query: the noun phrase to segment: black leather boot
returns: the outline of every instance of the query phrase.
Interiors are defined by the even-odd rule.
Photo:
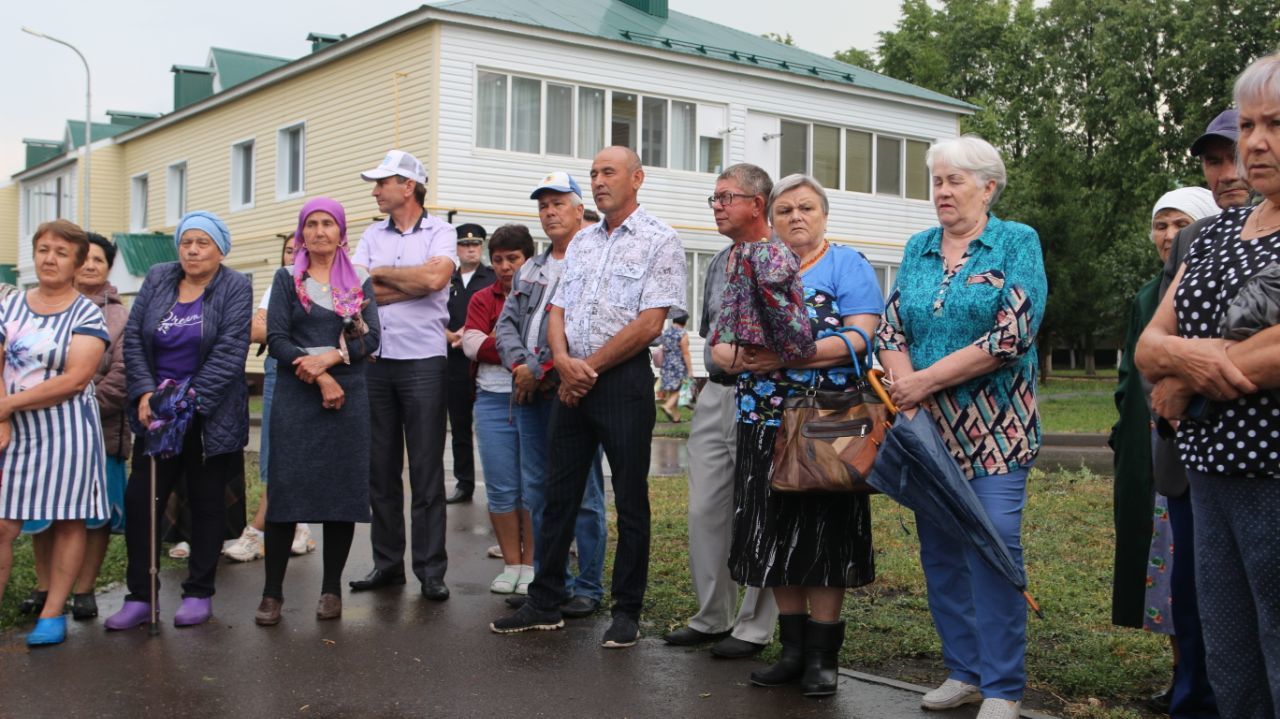
[[[753,685],[764,687],[778,686],[800,679],[804,672],[805,628],[809,618],[807,614],[784,614],[779,616],[779,626],[781,653],[778,661],[770,667],[752,672],[749,679]]]
[[[811,697],[827,696],[835,694],[838,686],[838,667],[839,651],[844,641],[845,622],[841,621],[829,623],[810,619],[806,622],[804,641],[804,669],[801,684],[804,695]]]

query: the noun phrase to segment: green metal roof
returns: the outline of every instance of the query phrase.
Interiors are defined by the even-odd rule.
[[[129,274],[143,278],[152,266],[165,262],[178,261],[173,235],[154,233],[113,233],[112,238],[124,260]]]
[[[941,104],[963,109],[976,109],[973,105],[939,93],[792,46],[787,46],[759,36],[672,10],[666,18],[656,17],[618,0],[559,0],[555,3],[532,3],[527,0],[451,0],[430,6],[443,10],[618,41],[689,55],[733,62],[747,66],[768,69]]]
[[[93,122],[92,139],[95,141],[111,137],[130,128],[130,125],[122,124]],[[68,119],[67,124],[67,130],[71,148],[78,148],[84,145],[84,121]]]
[[[17,279],[16,266],[12,264],[0,264],[0,282],[12,285],[17,285]]]
[[[210,48],[209,64],[217,73],[220,90],[225,90],[289,63],[291,59],[263,55],[221,48]]]

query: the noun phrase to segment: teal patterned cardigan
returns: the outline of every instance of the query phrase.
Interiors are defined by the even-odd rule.
[[[1002,362],[996,370],[935,394],[929,408],[951,453],[969,478],[1007,473],[1031,466],[1042,442],[1036,395],[1038,365],[1035,338],[1043,315],[1048,291],[1038,233],[1027,225],[1001,220],[990,214],[983,234],[971,242],[959,267],[947,274],[941,252],[942,228],[934,227],[910,237],[877,337],[882,350],[908,350],[914,369],[922,369],[967,346],[975,346]]]

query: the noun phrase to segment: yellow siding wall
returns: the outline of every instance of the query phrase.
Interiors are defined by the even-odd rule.
[[[128,231],[129,189],[129,180],[123,173],[125,149],[120,145],[110,144],[93,148],[91,160],[91,209],[90,222],[92,226],[84,229],[96,232],[110,238],[112,233]],[[78,186],[76,194],[77,217],[83,217],[83,193]],[[79,153],[78,172],[83,172],[83,153]]]
[[[13,182],[0,188],[0,264],[11,264],[16,265],[18,256],[19,212],[19,186],[17,182]]]

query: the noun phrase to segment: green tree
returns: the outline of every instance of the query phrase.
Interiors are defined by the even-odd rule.
[[[762,34],[762,37],[787,46],[794,46],[795,43],[790,33],[788,31],[785,35],[781,35],[775,32],[767,32]]]
[[[846,50],[836,52],[833,56],[836,60],[865,69],[875,71],[877,66],[873,53],[857,48],[850,48]]]

